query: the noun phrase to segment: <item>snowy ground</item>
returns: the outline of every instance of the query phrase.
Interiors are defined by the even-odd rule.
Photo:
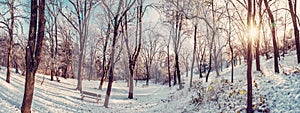
[[[151,84],[147,87],[143,87],[144,82],[139,82],[134,89],[134,99],[127,99],[128,89],[125,82],[121,81],[117,81],[113,83],[113,87],[109,104],[109,108],[102,107],[105,96],[106,84],[103,90],[98,90],[99,81],[83,81],[83,90],[96,93],[100,93],[103,96],[98,104],[95,99],[90,99],[86,98],[82,101],[79,91],[75,90],[77,80],[69,79],[61,79],[60,83],[54,81],[50,81],[48,76],[41,75],[37,74],[35,84],[35,90],[33,102],[32,111],[40,113],[48,112],[51,113],[77,112],[110,113],[137,113],[146,112],[151,113],[156,112],[160,113],[162,112],[166,113],[197,112],[204,113],[213,112],[233,112],[244,111],[246,107],[247,86],[246,77],[246,64],[235,67],[234,83],[230,83],[230,69],[225,69],[221,74],[221,76],[216,78],[213,72],[209,78],[209,82],[204,82],[204,79],[198,79],[198,75],[194,75],[194,87],[189,89],[189,78],[183,77],[185,84],[185,88],[178,91],[176,86],[170,88],[166,86]],[[257,113],[260,110],[275,112],[300,112],[300,66],[296,64],[296,58],[295,53],[292,53],[280,61],[280,74],[273,74],[273,59],[266,61],[263,57],[261,60],[262,73],[253,70],[253,103]],[[6,69],[1,66],[0,75],[0,113],[11,113],[20,112],[23,97],[25,77],[18,74],[12,73],[10,85],[5,81],[6,73]],[[202,101],[194,102],[192,100],[198,99],[200,93]],[[46,78],[42,86],[41,83],[44,76]],[[255,65],[252,69],[255,70]],[[283,74],[283,72],[288,74]]]

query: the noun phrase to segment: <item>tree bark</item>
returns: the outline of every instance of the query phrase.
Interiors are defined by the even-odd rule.
[[[112,50],[111,51],[110,60],[111,64],[109,70],[108,84],[106,92],[106,96],[105,98],[104,105],[107,109],[108,107],[108,103],[110,98],[110,94],[112,86],[114,76],[113,69],[114,71],[115,53],[116,43],[118,35],[119,26],[119,22],[118,21],[119,15],[118,15],[114,17],[114,30],[113,35],[114,33],[111,47]],[[121,0],[119,4],[120,6],[121,4]]]
[[[248,0],[248,5],[247,22],[248,35],[247,44],[247,90],[248,88],[247,93],[247,113],[251,113],[253,112],[252,103],[252,38],[255,38],[253,37],[249,37],[251,36],[249,30],[250,32],[251,25],[252,27],[251,22],[253,18],[252,15],[252,0]]]
[[[150,73],[150,65],[149,67],[147,60],[145,65],[146,69],[146,77],[147,75],[146,83],[147,87],[149,85]]]
[[[203,48],[205,49],[201,52],[201,56],[198,66],[199,64],[198,68],[199,66],[199,72],[200,74],[199,79],[203,77],[202,74],[204,71],[204,74],[206,70],[203,63],[204,56],[206,51],[206,47],[204,46]],[[201,66],[203,67],[203,71],[202,71]],[[200,51],[200,46],[199,49]],[[204,45],[206,45],[205,43]]]
[[[78,70],[78,74],[77,72],[78,76],[77,75],[78,79],[77,77],[78,84],[77,82],[77,88],[75,88],[81,92],[82,90],[82,80],[81,73],[83,58],[83,49],[80,49],[79,58],[79,63]]]
[[[295,42],[296,46],[297,56],[297,61],[299,65],[300,61],[300,51],[299,36],[299,29],[298,29],[296,17],[297,17],[296,12],[297,11],[293,9],[293,4],[291,0],[288,0],[290,14],[291,14],[292,21],[294,29]],[[296,4],[295,2],[294,7],[296,10]]]
[[[175,62],[175,71],[176,75],[175,73],[174,76],[177,76],[179,87],[179,89],[182,89],[183,87],[181,81],[181,76],[179,64],[179,42],[181,37],[182,23],[183,19],[183,15],[181,14],[177,11],[176,14],[176,22],[175,26],[176,24],[175,31],[176,35],[174,39],[173,38],[174,46]],[[176,82],[177,81],[174,81],[174,85]],[[176,77],[175,78],[176,80]]]
[[[107,64],[107,66],[105,66],[106,62],[106,54],[107,46],[110,34],[111,26],[110,22],[109,24],[108,22],[108,28],[106,32],[107,33],[104,44],[103,49],[103,53],[102,68],[102,75],[99,87],[100,90],[102,90],[103,82],[104,82],[104,78],[107,74],[107,69],[108,71],[107,67],[108,68],[110,63]]]
[[[10,39],[9,44],[7,63],[7,73],[6,82],[10,83],[10,68],[12,55],[13,41],[13,37],[14,21],[14,0],[12,0],[9,6],[10,8],[10,12],[11,20],[10,18],[11,23],[10,21],[10,26],[8,30],[9,30],[9,35]]]
[[[129,99],[133,99],[133,92],[134,84],[133,86],[134,72],[134,68],[135,66],[133,65],[136,65],[131,62],[133,61],[129,61],[129,67],[132,67],[130,68],[129,69],[130,73],[129,80],[129,88],[128,97]]]
[[[210,54],[209,59],[209,67],[208,71],[206,75],[206,82],[208,82],[208,78],[211,70],[212,61],[211,57],[212,59],[212,54]]]
[[[177,83],[176,68],[174,65],[173,77],[174,75],[173,79],[174,79],[173,85],[175,86]]]
[[[23,113],[30,113],[33,98],[34,88],[35,74],[38,68],[40,60],[41,60],[42,47],[44,38],[45,20],[44,14],[45,4],[45,0],[40,0],[39,2],[39,6],[37,0],[31,0],[31,15],[30,20],[29,35],[28,44],[26,48],[26,73],[25,90],[22,104],[21,111]],[[38,30],[38,35],[36,38],[37,22],[37,12],[39,12]],[[39,7],[39,11],[38,10]]]
[[[233,84],[234,79],[233,81],[234,69],[234,54],[231,38],[231,28],[232,30],[231,24],[231,20],[232,22],[230,15],[231,17],[229,9],[227,4],[226,3],[226,8],[228,16],[228,20],[229,28],[228,36],[229,40],[228,38],[229,44],[229,45],[231,56],[231,81]]]
[[[272,35],[272,39],[274,51],[274,67],[275,73],[279,73],[278,59],[279,55],[277,44],[276,37],[275,22],[272,12],[270,9],[269,5],[267,0],[264,0],[264,3],[266,7],[267,11],[268,14],[271,21],[271,23],[270,27]],[[299,40],[298,41],[299,43]]]
[[[171,77],[170,64],[170,51],[169,53],[170,49],[169,51],[170,39],[169,42],[167,46],[167,59],[168,73],[168,77],[169,87],[171,87]]]
[[[193,73],[193,69],[195,60],[196,53],[197,43],[197,25],[198,24],[194,25],[194,46],[193,53],[192,64],[191,69],[190,84],[190,89],[192,86]],[[201,75],[201,72],[200,73]]]
[[[256,45],[255,43],[256,47],[255,45],[255,53],[256,57],[255,55],[256,61],[256,69],[257,71],[261,71],[260,64],[260,56],[259,58],[260,54],[260,48],[259,50],[260,46],[260,39],[261,35],[262,21],[263,14],[262,13],[262,0],[259,0],[258,4],[259,6],[259,16],[258,31],[258,35],[255,41]]]
[[[139,54],[141,49],[142,41],[141,43],[142,37],[142,11],[143,13],[142,8],[143,8],[142,3],[143,5],[142,1],[139,1],[138,4],[139,6],[137,8],[137,20],[138,18],[137,23],[136,39],[138,40],[138,42],[136,41],[135,48],[132,55],[131,53],[130,55],[130,52],[128,52],[129,64],[130,77],[129,80],[129,88],[128,97],[129,99],[133,99],[133,91],[134,87],[133,84],[134,74],[137,74],[135,73],[134,72],[136,63],[138,59]],[[131,51],[129,50],[128,39],[126,42],[127,47],[127,51]],[[126,27],[126,31],[127,33],[127,29]],[[128,23],[126,22],[125,22],[126,24]],[[126,38],[128,38],[127,36]],[[127,25],[126,26],[127,28]]]
[[[286,49],[286,36],[287,22],[287,14],[285,14],[284,26],[284,30],[283,41],[283,50],[282,48],[283,53],[282,56],[285,57]]]

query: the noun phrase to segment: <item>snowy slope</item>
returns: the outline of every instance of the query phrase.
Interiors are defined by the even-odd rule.
[[[60,83],[50,80],[49,76],[36,74],[35,89],[32,110],[37,113],[42,113],[46,112],[53,113],[67,113],[78,112],[86,113],[90,112],[95,113],[139,113],[143,112],[150,113],[165,113],[200,112],[198,113],[232,112],[245,111],[246,105],[246,92],[247,87],[246,76],[246,65],[244,64],[235,67],[234,76],[234,83],[230,83],[230,69],[223,70],[220,77],[216,77],[213,71],[209,78],[209,82],[204,82],[204,78],[199,80],[197,75],[194,76],[194,87],[189,90],[189,78],[183,77],[184,89],[178,91],[176,86],[170,88],[166,86],[151,84],[147,87],[143,87],[144,82],[139,82],[134,89],[134,99],[127,99],[128,91],[127,84],[123,81],[114,81],[108,109],[103,107],[105,95],[106,83],[102,90],[98,90],[99,81],[83,81],[83,90],[96,93],[100,93],[103,96],[98,104],[95,99],[86,98],[82,101],[79,91],[75,90],[77,81],[73,79],[61,79]],[[296,57],[294,52],[280,61],[281,66],[280,68],[281,74],[275,74],[273,72],[273,59],[267,60],[261,58],[262,73],[253,70],[253,103],[257,113],[260,110],[268,110],[272,112],[300,112],[300,74],[296,72],[300,67],[296,62]],[[25,77],[18,74],[12,73],[11,84],[5,82],[6,70],[3,66],[0,72],[0,113],[11,113],[20,112],[23,97]],[[192,103],[192,99],[196,98],[199,93],[204,97],[202,103]],[[41,83],[44,76],[46,78],[42,86]],[[288,73],[288,75],[282,74],[283,72]],[[255,64],[252,69],[255,70]]]
[[[37,74],[36,78],[35,87],[34,97],[33,102],[32,111],[41,113],[46,112],[56,113],[71,112],[92,112],[96,113],[127,112],[129,113],[134,112],[154,112],[164,108],[158,105],[164,102],[160,101],[166,98],[169,92],[170,88],[166,86],[152,84],[147,87],[143,87],[144,82],[137,85],[134,90],[134,99],[131,100],[127,99],[128,89],[125,82],[119,81],[114,82],[109,105],[110,108],[103,108],[104,97],[105,99],[106,84],[102,91],[97,89],[100,81],[83,81],[83,90],[96,93],[100,93],[102,96],[100,102],[97,104],[95,99],[84,98],[82,102],[79,91],[75,90],[76,86],[77,80],[71,79],[62,79],[61,77],[61,82],[59,83],[55,81],[50,81],[50,77],[46,76],[43,85],[40,85],[44,75]],[[0,113],[9,113],[20,112],[21,107],[24,88],[24,81],[25,77],[14,73],[12,75],[11,81],[12,80],[10,84],[6,83],[5,78],[6,71],[2,68],[0,71],[0,106],[1,104]],[[173,109],[164,109],[169,112],[173,112]]]
[[[280,65],[280,74],[274,74],[273,59],[266,60],[261,57],[261,63],[262,73],[256,71],[255,60],[253,63],[252,72],[253,90],[253,103],[255,112],[262,112],[262,111],[274,113],[288,112],[295,113],[300,113],[300,65],[297,64],[295,52],[291,52],[288,56],[283,58],[279,61]],[[215,77],[215,73],[210,77],[208,83],[204,82],[204,79],[200,80],[205,91],[202,92],[205,101],[201,104],[192,104],[187,107],[186,111],[189,112],[195,112],[195,111],[203,113],[212,112],[230,112],[235,113],[239,111],[244,112],[246,108],[247,94],[246,64],[242,64],[242,65],[235,67],[234,74],[234,83],[230,83],[231,77],[231,69],[226,69],[222,72],[220,77]],[[216,96],[218,97],[218,101],[209,100],[210,96]],[[199,88],[196,88],[191,96],[197,96],[197,92]],[[288,75],[282,74],[288,72]],[[212,91],[208,90],[212,87]]]

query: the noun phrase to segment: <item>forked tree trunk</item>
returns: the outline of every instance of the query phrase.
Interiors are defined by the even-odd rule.
[[[112,51],[111,49],[110,60],[111,64],[109,70],[108,84],[106,92],[106,95],[104,103],[104,107],[108,108],[108,104],[110,97],[111,90],[114,76],[113,69],[114,71],[115,58],[114,60],[115,55],[116,43],[118,35],[119,24],[118,20],[119,16],[117,15],[118,16],[114,17],[114,30],[113,35],[114,33],[111,47]],[[121,0],[120,3],[121,5]]]
[[[181,81],[181,76],[179,64],[179,48],[180,44],[179,43],[181,36],[182,27],[183,15],[181,14],[177,11],[176,14],[176,18],[175,22],[176,20],[175,29],[175,34],[176,34],[174,38],[173,39],[174,46],[175,62],[175,72],[173,72],[177,74],[174,74],[174,86],[176,82],[176,80],[175,82],[177,76],[179,87],[179,89],[182,89],[183,87]]]
[[[35,74],[38,68],[40,60],[41,60],[42,47],[44,38],[45,20],[44,14],[45,4],[45,0],[39,0],[39,6],[37,0],[31,0],[31,9],[30,26],[28,44],[26,48],[26,73],[25,90],[22,104],[21,111],[23,113],[30,113],[33,98],[34,88]],[[39,15],[38,28],[38,35],[36,38],[37,20],[37,15]],[[38,10],[39,7],[39,14],[37,14]]]
[[[103,82],[104,82],[104,78],[107,74],[107,70],[109,69],[107,69],[110,65],[110,63],[107,64],[107,66],[105,66],[106,62],[106,53],[108,41],[110,35],[111,25],[112,24],[108,23],[108,28],[106,32],[107,33],[106,36],[103,48],[103,54],[102,69],[102,75],[101,80],[99,85],[99,89],[102,90]]]
[[[138,59],[139,54],[141,49],[141,47],[142,41],[141,43],[142,35],[142,12],[143,14],[142,7],[143,9],[142,3],[143,5],[142,1],[138,1],[139,5],[137,8],[138,13],[137,16],[137,25],[136,36],[136,40],[137,40],[135,45],[136,45],[134,50],[132,54],[129,53],[131,52],[128,52],[129,64],[130,77],[129,80],[129,88],[128,97],[129,99],[133,99],[133,90],[134,88],[133,83],[134,75],[137,73],[134,73],[136,63]],[[126,42],[127,51],[131,51],[129,49],[128,40],[124,42]],[[125,21],[126,31],[127,33],[127,22],[126,22]],[[128,35],[125,37],[128,38]],[[127,18],[126,20],[127,21]]]

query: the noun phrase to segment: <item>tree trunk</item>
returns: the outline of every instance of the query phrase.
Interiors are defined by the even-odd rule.
[[[287,14],[285,14],[284,28],[284,32],[283,41],[283,50],[282,48],[283,53],[282,56],[285,57],[286,49],[286,36],[287,22]]]
[[[13,37],[14,21],[14,0],[12,0],[9,6],[10,8],[10,14],[11,18],[10,21],[11,19],[9,30],[9,35],[10,39],[9,44],[7,63],[7,75],[6,80],[9,84],[10,82],[10,68],[12,55],[13,41]]]
[[[51,77],[50,81],[53,81],[54,79],[55,74],[55,70],[53,66],[54,64],[51,66],[51,72],[50,73]]]
[[[234,57],[234,53],[232,45],[231,36],[231,31],[232,29],[231,24],[232,18],[230,16],[229,7],[228,9],[228,4],[226,4],[226,8],[228,16],[228,21],[229,27],[228,38],[230,39],[228,39],[230,51],[231,57],[231,82],[233,83],[234,68],[234,62],[235,64]]]
[[[91,60],[89,68],[88,80],[90,81],[92,78],[93,73],[93,69],[94,57],[93,56],[94,52],[94,48],[95,47],[91,46],[91,50],[90,57]]]
[[[40,0],[39,2],[39,6],[37,0],[31,0],[31,9],[30,26],[28,44],[26,48],[26,59],[25,57],[26,63],[26,75],[25,88],[22,105],[21,110],[22,113],[30,113],[33,98],[34,88],[35,74],[38,68],[40,60],[41,60],[42,47],[44,38],[45,20],[44,14],[45,4],[45,0]],[[36,37],[37,23],[37,12],[39,8],[39,12],[38,31],[38,37]]]
[[[209,61],[209,67],[208,71],[206,75],[206,82],[208,82],[208,78],[211,70],[212,58],[211,60],[212,54],[210,54]]]
[[[17,64],[16,58],[14,58],[14,62],[16,71],[14,71],[18,74],[20,74],[19,69],[18,62]]]
[[[173,77],[174,75],[173,79],[174,79],[173,85],[175,86],[177,83],[176,68],[174,65]]]
[[[82,46],[80,50],[79,61],[78,71],[77,75],[78,73],[77,80],[78,81],[77,88],[75,88],[81,92],[82,90],[82,82],[81,71],[83,59],[83,51]]]
[[[103,48],[103,53],[102,68],[102,75],[99,87],[100,90],[102,90],[103,82],[104,82],[104,78],[107,74],[107,70],[109,69],[107,69],[110,65],[109,66],[110,63],[107,64],[107,66],[105,66],[106,62],[106,54],[107,46],[110,34],[111,26],[110,22],[109,24],[108,22],[108,28],[106,32],[107,34],[106,35],[105,42]]]
[[[187,58],[185,62],[186,62],[185,66],[186,65],[185,69],[186,68],[185,70],[186,72],[186,77],[188,77],[188,73],[189,69],[188,65],[189,65],[187,60]]]
[[[260,48],[259,50],[260,46],[260,39],[261,35],[262,21],[263,17],[262,10],[262,0],[259,0],[258,4],[259,6],[259,16],[258,31],[258,35],[256,41],[255,39],[256,43],[255,46],[256,44],[255,50],[256,54],[255,58],[256,56],[256,69],[257,71],[261,71],[260,64],[260,56],[259,58],[260,54]]]
[[[147,61],[145,65],[146,69],[146,77],[147,75],[146,83],[147,87],[149,85],[150,73],[150,65],[149,67]]]
[[[192,64],[191,69],[190,84],[190,89],[192,86],[192,82],[193,74],[193,70],[195,59],[196,54],[197,42],[197,25],[198,24],[194,25],[194,48],[193,53]]]
[[[113,36],[111,48],[110,61],[109,61],[111,65],[110,66],[109,71],[109,75],[108,79],[109,79],[107,88],[106,93],[106,95],[104,103],[104,107],[108,108],[108,104],[110,96],[110,94],[112,86],[114,74],[113,69],[114,71],[115,58],[114,60],[115,54],[116,44],[117,40],[119,27],[119,23],[118,21],[119,15],[118,15],[114,17],[114,30],[113,34],[114,34]],[[121,5],[122,1],[120,1],[119,5]]]
[[[200,75],[199,78],[202,78],[203,77],[202,74],[204,71],[204,74],[206,70],[203,63],[204,56],[206,51],[206,47],[204,46],[203,48],[205,49],[201,52],[201,56],[198,66],[199,64],[199,71]],[[204,67],[203,68],[203,72],[202,70],[201,68]],[[201,49],[200,47],[199,50]],[[201,67],[201,66],[202,66],[203,67]]]
[[[23,104],[22,102],[21,112],[24,113],[31,113],[31,108],[33,97],[34,90],[35,74],[34,72],[29,72],[29,70],[27,70],[26,75],[25,91],[23,98]]]
[[[231,54],[231,81],[233,84],[234,79],[233,81],[234,69],[234,55],[233,48],[231,44],[231,41],[229,41],[229,43]]]
[[[248,6],[247,23],[248,32],[247,47],[247,113],[251,113],[253,112],[252,103],[252,38],[255,38],[253,37],[249,37],[251,36],[249,30],[250,32],[251,25],[252,27],[251,22],[253,18],[252,15],[252,0],[248,0]]]
[[[293,5],[291,0],[288,0],[290,13],[291,15],[293,25],[294,29],[295,42],[296,46],[297,56],[297,61],[299,65],[300,61],[300,51],[299,36],[299,30],[297,24],[296,17],[297,17],[296,12],[297,11],[293,9]],[[296,10],[296,4],[295,2],[294,7]]]
[[[54,42],[54,37],[52,37],[53,34],[52,33],[48,35],[51,35],[49,36],[51,40],[50,44],[51,48],[50,46],[51,58],[51,65],[50,69],[51,67],[50,72],[50,77],[51,75],[50,81],[53,81],[54,80],[55,72],[55,61],[56,63],[55,59],[55,55]]]
[[[274,67],[275,73],[279,73],[278,58],[279,56],[277,44],[276,37],[275,25],[275,21],[271,10],[270,9],[269,5],[267,1],[268,0],[264,0],[264,3],[266,7],[269,17],[271,21],[271,23],[270,27],[272,35],[272,39],[274,51]],[[299,38],[298,41],[299,43]]]
[[[9,46],[7,60],[7,73],[6,82],[9,83],[10,83],[10,72],[11,58],[12,54],[11,56],[12,52],[12,48],[13,34],[12,35],[13,30],[11,29],[9,29],[10,34],[9,32],[10,37]]]
[[[202,72],[201,68],[200,55],[199,54],[201,53],[197,53],[196,62],[198,63],[196,63],[199,74],[199,79],[202,78]]]
[[[255,45],[255,53],[256,65],[256,69],[257,71],[261,71],[260,66],[260,57],[259,59],[260,53],[259,49],[260,45],[260,41],[259,37],[260,39],[260,34],[258,34],[258,36],[256,40],[255,41],[256,45],[255,43],[256,47]]]
[[[168,77],[169,87],[171,87],[171,77],[170,64],[170,57],[169,48],[169,44],[168,42],[167,51],[167,59],[168,73]]]
[[[132,66],[136,64],[132,64],[132,61],[128,61],[131,63],[129,63],[130,65],[128,66],[133,68],[129,68],[130,73],[129,80],[129,90],[128,97],[129,99],[133,99],[133,83],[134,75],[133,77],[134,73],[134,66]]]
[[[134,72],[133,72],[135,69],[135,65],[137,61],[141,48],[142,41],[141,43],[142,35],[142,15],[143,11],[142,10],[143,6],[142,5],[142,1],[138,2],[137,13],[138,13],[137,16],[137,24],[136,37],[136,41],[137,39],[135,46],[134,52],[131,56],[130,52],[128,52],[129,64],[130,77],[129,82],[129,88],[128,97],[129,99],[133,99],[133,89],[134,85],[133,87]],[[130,51],[129,48],[128,41],[127,39],[126,43],[128,51]],[[125,22],[126,26],[126,33],[127,31],[127,22]],[[125,38],[128,38],[128,34],[127,37]]]
[[[178,78],[179,89],[182,89],[183,87],[181,81],[181,77],[179,65],[179,60],[178,53],[175,53],[175,62],[176,74]]]

